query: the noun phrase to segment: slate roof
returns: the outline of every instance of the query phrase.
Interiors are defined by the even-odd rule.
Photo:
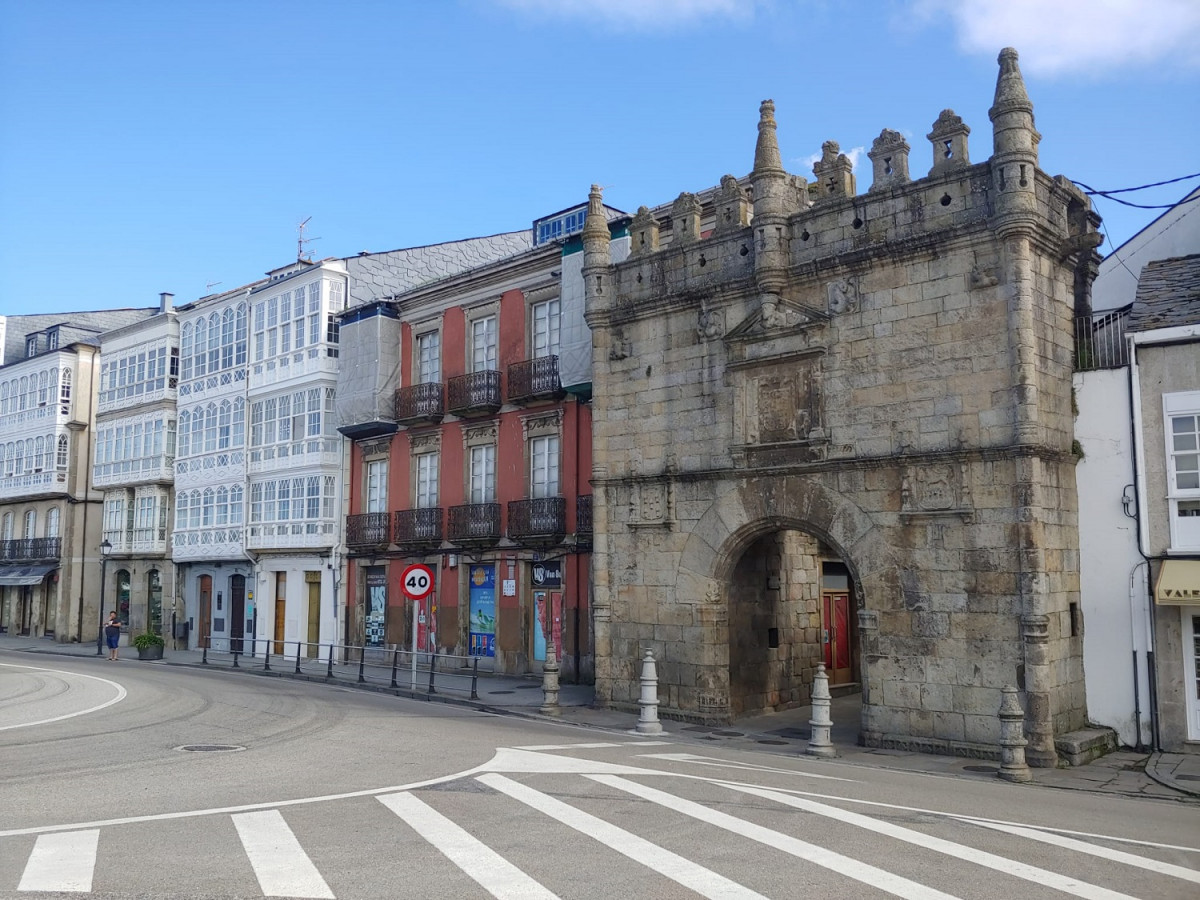
[[[1129,332],[1146,331],[1200,323],[1200,253],[1187,256],[1157,260],[1147,264],[1140,275],[1135,299],[1127,328]]]

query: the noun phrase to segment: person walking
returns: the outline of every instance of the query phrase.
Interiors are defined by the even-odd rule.
[[[120,635],[120,624],[117,618],[116,612],[112,611],[106,624],[104,630],[106,641],[110,652],[109,657],[109,661],[117,661]]]

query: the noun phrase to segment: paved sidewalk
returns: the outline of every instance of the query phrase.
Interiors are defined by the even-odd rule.
[[[358,660],[330,668],[326,661],[301,659],[298,668],[294,657],[238,657],[236,672],[232,655],[210,653],[206,665],[201,651],[167,649],[161,662],[139,662],[135,648],[121,647],[121,664],[190,666],[227,670],[232,675],[293,678],[322,683],[329,681],[356,688],[417,699],[462,705],[502,714],[542,718],[543,695],[540,677],[497,675],[480,670],[471,697],[471,669],[440,667],[434,676],[434,694],[429,694],[429,667],[418,667],[414,686],[412,671],[403,662],[396,667],[394,688],[390,652],[381,652],[360,667]],[[1034,785],[1184,801],[1200,800],[1200,754],[1154,753],[1120,750],[1084,766],[1053,769],[1032,769]],[[999,763],[899,750],[873,749],[857,746],[860,695],[852,694],[834,699],[832,739],[839,759],[851,764],[968,778],[995,778]],[[748,718],[727,727],[713,727],[663,720],[663,730],[671,739],[703,746],[723,745],[782,754],[803,754],[809,737],[810,706]],[[596,708],[591,685],[560,684],[558,720],[603,731],[626,733],[635,730],[637,712]],[[98,659],[95,644],[57,644],[51,640],[0,635],[0,649],[47,656],[60,655],[95,659],[97,667],[107,668],[106,649]]]

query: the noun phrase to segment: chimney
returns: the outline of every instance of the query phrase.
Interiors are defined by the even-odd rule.
[[[160,292],[160,313],[167,313],[173,311],[173,294],[168,292]]]

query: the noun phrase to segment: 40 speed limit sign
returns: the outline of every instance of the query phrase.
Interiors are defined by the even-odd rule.
[[[403,594],[410,599],[419,600],[423,599],[433,592],[434,584],[434,575],[432,570],[427,566],[420,564],[413,564],[403,570],[401,586]]]

